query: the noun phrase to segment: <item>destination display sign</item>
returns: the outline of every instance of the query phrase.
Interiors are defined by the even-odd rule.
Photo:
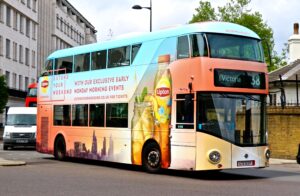
[[[214,85],[218,87],[224,87],[243,88],[260,89],[264,89],[266,88],[265,79],[265,74],[260,72],[244,71],[237,70],[219,69],[215,69],[214,72]]]

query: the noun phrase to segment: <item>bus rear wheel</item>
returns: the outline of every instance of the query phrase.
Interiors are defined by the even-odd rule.
[[[158,173],[161,168],[161,154],[159,146],[155,143],[148,143],[144,148],[142,154],[142,163],[145,170],[150,173]]]
[[[65,160],[66,154],[66,146],[64,138],[61,136],[60,136],[56,138],[54,148],[54,155],[56,159],[61,161],[64,160]]]

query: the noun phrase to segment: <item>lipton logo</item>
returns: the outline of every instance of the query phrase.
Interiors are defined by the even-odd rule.
[[[156,95],[161,97],[165,97],[170,95],[170,88],[165,87],[161,87],[161,88],[156,89]]]
[[[41,83],[41,87],[43,88],[47,88],[49,84],[50,83],[46,80],[43,80]]]

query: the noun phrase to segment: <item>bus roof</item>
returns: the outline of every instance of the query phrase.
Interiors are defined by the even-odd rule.
[[[30,84],[29,83],[28,88],[37,88],[37,83],[35,82]]]
[[[256,39],[260,39],[256,33],[249,29],[243,26],[237,24],[225,22],[202,22],[198,23],[183,25],[177,27],[161,30],[149,33],[144,33],[139,35],[129,36],[122,36],[122,38],[112,40],[99,43],[90,44],[71,48],[56,51],[49,56],[47,60],[63,57],[69,56],[107,49],[129,45],[141,43],[152,40],[160,39],[170,37],[178,36],[187,34],[204,32],[205,33],[216,33],[236,35],[240,36],[251,37]]]

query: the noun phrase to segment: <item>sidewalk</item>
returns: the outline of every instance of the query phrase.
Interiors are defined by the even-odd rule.
[[[270,158],[270,162],[269,160],[270,165],[274,165],[285,164],[297,164],[296,160],[294,160],[280,159]]]
[[[26,165],[26,162],[24,161],[17,161],[7,160],[0,157],[0,166],[19,166]]]

